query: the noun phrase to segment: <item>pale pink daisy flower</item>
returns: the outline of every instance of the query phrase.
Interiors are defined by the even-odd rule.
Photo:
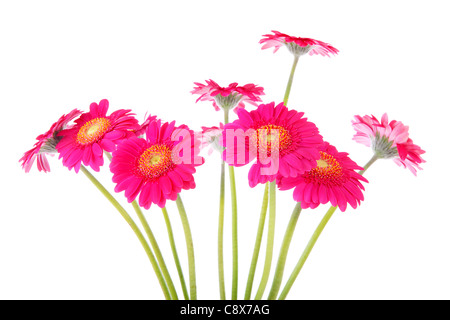
[[[322,144],[323,140],[316,125],[303,117],[304,113],[288,109],[282,102],[276,106],[274,102],[259,105],[257,109],[250,112],[244,109],[237,111],[238,119],[225,125],[223,133],[222,144],[225,148],[222,158],[231,166],[241,166],[249,163],[256,159],[255,163],[251,166],[248,176],[250,188],[259,184],[274,181],[277,176],[294,177],[316,166],[316,161],[320,156],[317,148]]]
[[[56,146],[62,138],[58,136],[59,132],[66,128],[71,120],[80,115],[82,112],[76,109],[75,109],[66,115],[61,116],[57,122],[55,122],[47,132],[38,136],[36,139],[38,140],[32,149],[26,152],[23,156],[18,162],[22,161],[22,166],[25,172],[29,172],[35,160],[36,160],[38,171],[50,172],[50,167],[46,156],[49,155],[53,156],[56,152],[57,154]]]
[[[62,138],[56,148],[60,154],[58,158],[62,158],[63,164],[71,170],[73,167],[77,174],[83,162],[85,166],[89,166],[95,171],[99,171],[100,166],[104,164],[103,155],[103,151],[110,152],[115,151],[117,143],[124,139],[134,136],[136,131],[140,129],[138,122],[132,115],[129,110],[118,110],[106,116],[109,106],[109,102],[104,99],[98,104],[94,102],[90,106],[90,111],[81,115],[75,122],[74,126],[59,133]]]
[[[367,179],[355,171],[363,169],[348,157],[348,153],[338,152],[336,148],[325,141],[320,149],[320,158],[316,163],[316,167],[294,178],[288,178],[280,177],[276,180],[280,190],[286,190],[294,188],[293,197],[295,201],[300,202],[302,208],[315,208],[320,204],[325,204],[329,202],[334,206],[338,206],[341,211],[345,211],[349,203],[352,208],[356,208],[364,199],[362,191],[364,187],[360,181],[367,182]]]
[[[220,123],[219,127],[214,126],[210,127],[206,127],[204,126],[202,127],[202,131],[198,133],[199,138],[201,142],[201,149],[206,149],[204,148],[210,147],[208,150],[208,155],[212,154],[214,150],[221,152],[223,152],[224,149],[220,142],[222,135],[222,134],[224,127],[223,123]]]
[[[286,46],[290,52],[296,56],[300,56],[309,53],[309,55],[317,55],[328,56],[337,54],[339,51],[331,45],[321,41],[309,38],[295,37],[276,31],[272,31],[274,34],[267,34],[262,36],[265,37],[258,42],[261,44],[263,44],[262,49],[274,48],[274,54],[281,46]]]
[[[234,109],[236,113],[238,109],[245,107],[245,102],[256,106],[258,102],[262,102],[260,96],[264,94],[263,88],[253,84],[247,84],[243,86],[239,86],[238,83],[231,83],[226,87],[222,87],[212,80],[206,80],[206,84],[195,82],[196,87],[190,92],[193,94],[198,94],[201,96],[195,101],[211,101],[216,111],[220,111],[221,109],[228,109],[226,110]]]
[[[113,176],[112,181],[116,183],[115,192],[125,191],[125,196],[129,202],[133,202],[139,194],[139,205],[147,209],[154,203],[160,207],[164,207],[167,199],[175,200],[182,189],[192,189],[196,187],[193,175],[196,171],[195,167],[203,164],[204,159],[198,156],[200,143],[196,138],[194,132],[184,125],[176,127],[174,122],[161,124],[161,120],[150,122],[147,128],[145,138],[133,137],[122,141],[114,152],[110,166]]]
[[[420,155],[426,152],[412,142],[409,136],[409,127],[399,121],[393,120],[389,122],[387,114],[385,112],[380,121],[373,116],[364,115],[363,117],[356,115],[352,123],[353,127],[356,131],[353,140],[366,146],[371,147],[376,157],[382,159],[392,159],[398,165],[409,169],[415,176],[418,170],[423,170],[418,164],[426,162]]]

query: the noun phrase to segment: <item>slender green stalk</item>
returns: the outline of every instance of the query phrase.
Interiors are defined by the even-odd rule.
[[[237,205],[236,186],[234,170],[234,166],[229,166],[230,185],[231,191],[232,213],[232,248],[233,264],[232,287],[232,300],[237,300],[238,275],[238,242],[237,219]]]
[[[295,280],[302,268],[304,264],[315,244],[322,231],[337,208],[332,205],[323,218],[314,232],[298,262],[288,280],[285,286],[278,299],[283,300],[285,299]]]
[[[270,272],[272,260],[273,253],[274,239],[275,227],[276,205],[276,181],[272,181],[269,185],[269,217],[268,228],[267,243],[265,261],[262,277],[257,293],[254,300],[259,300],[261,299],[267,284]]]
[[[295,55],[294,54],[294,59],[289,79],[287,85],[284,98],[283,101],[286,106],[290,93],[292,85],[295,72],[299,58],[299,56]]]
[[[359,175],[360,174],[362,175],[375,161],[379,159],[377,155],[375,153],[372,158],[368,161],[364,167],[363,167],[364,169],[359,171]]]
[[[276,269],[275,272],[272,287],[267,300],[273,300],[277,297],[281,284],[285,266],[287,256],[289,248],[292,238],[301,210],[301,205],[298,201],[293,211],[285,233],[284,237],[280,251]]]
[[[81,170],[87,177],[97,188],[110,202],[118,211],[130,226],[136,235],[144,249],[151,263],[166,299],[170,300],[171,298],[170,294],[168,290],[163,276],[156,260],[145,238],[140,230],[129,214],[95,177],[81,164]]]
[[[161,270],[168,286],[171,296],[172,300],[178,300],[178,296],[172,280],[159,247],[156,239],[142,211],[136,200],[131,203],[147,235],[151,245],[153,249]]]
[[[176,247],[174,238],[173,233],[173,231],[167,210],[164,206],[162,210],[166,225],[170,243],[172,252],[176,266],[180,281],[182,288],[183,293],[185,300],[189,300],[189,296],[186,285],[184,277]]]
[[[195,263],[194,250],[192,236],[191,231],[185,209],[182,200],[179,194],[176,200],[177,206],[180,216],[184,231],[187,249],[188,260],[189,270],[190,292],[190,300],[197,300],[196,276],[195,267]]]
[[[244,299],[249,301],[251,294],[255,272],[260,250],[262,238],[268,206],[268,200],[269,183],[266,183],[264,193],[259,222],[257,232],[251,263],[248,277],[246,289]]]
[[[224,232],[224,222],[225,200],[225,163],[222,159],[221,167],[220,186],[219,213],[218,236],[218,261],[219,281],[220,299],[225,301],[226,297],[225,289],[224,270],[223,245]]]

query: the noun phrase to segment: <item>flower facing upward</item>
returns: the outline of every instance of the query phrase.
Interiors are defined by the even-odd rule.
[[[66,128],[69,122],[81,114],[81,111],[74,109],[69,114],[61,116],[57,122],[55,122],[47,132],[37,137],[37,141],[32,149],[26,152],[23,156],[18,162],[22,161],[22,166],[25,172],[29,172],[35,160],[37,160],[37,167],[39,171],[50,172],[50,167],[46,155],[52,155],[56,153],[56,146],[62,138],[58,136],[59,132]]]
[[[250,112],[244,109],[237,111],[238,119],[231,123],[225,125],[222,139],[222,143],[225,148],[223,155],[224,160],[229,164],[235,166],[241,166],[247,164],[256,159],[249,171],[248,177],[250,186],[254,187],[259,183],[265,183],[269,181],[274,181],[277,175],[285,177],[294,177],[316,166],[316,161],[320,155],[317,149],[323,142],[317,126],[303,117],[304,113],[289,109],[282,103],[277,105],[273,102],[259,105],[257,109]]]
[[[294,178],[282,178],[277,179],[280,190],[287,190],[295,187],[293,194],[294,200],[301,203],[301,208],[315,208],[320,204],[325,204],[329,202],[334,206],[339,206],[341,211],[345,211],[349,203],[354,209],[364,199],[362,191],[364,188],[360,181],[369,182],[364,177],[355,171],[363,169],[349,158],[347,153],[342,152],[338,152],[336,148],[325,141],[320,150],[320,158],[316,163],[316,167]]]
[[[231,109],[235,108],[236,113],[238,108],[245,108],[245,103],[249,103],[253,105],[257,105],[257,102],[262,102],[260,96],[264,94],[264,89],[253,84],[247,84],[239,87],[237,83],[232,83],[226,87],[220,87],[217,83],[212,80],[206,80],[206,84],[194,83],[196,86],[193,91],[190,92],[193,94],[198,94],[201,96],[195,101],[212,101],[216,111],[220,111],[220,109]]]
[[[101,100],[99,104],[93,102],[90,106],[90,111],[81,115],[76,121],[74,126],[59,133],[62,138],[56,148],[60,154],[58,158],[62,158],[63,164],[70,169],[74,168],[75,172],[79,171],[82,162],[96,171],[99,171],[99,167],[103,165],[103,151],[111,152],[115,150],[117,143],[123,139],[135,136],[135,132],[140,129],[138,122],[130,113],[130,110],[118,110],[107,116],[109,104],[107,100]]]
[[[326,43],[321,41],[309,38],[293,37],[286,34],[281,33],[277,31],[273,31],[272,30],[273,34],[267,34],[262,36],[265,37],[258,42],[261,44],[263,44],[262,49],[267,49],[273,47],[275,53],[282,45],[286,46],[291,53],[297,56],[300,56],[308,53],[311,55],[315,55],[319,54],[323,56],[328,56],[336,54],[339,52],[337,49]]]
[[[203,158],[198,156],[200,143],[186,125],[176,127],[174,122],[161,124],[161,120],[150,122],[146,131],[146,138],[132,137],[121,142],[113,153],[110,169],[113,174],[113,182],[117,184],[115,188],[116,192],[125,191],[125,196],[129,202],[133,202],[139,194],[139,205],[149,210],[152,203],[156,204],[161,208],[165,206],[167,199],[176,200],[178,193],[183,189],[190,189],[195,188],[195,182],[192,174],[196,171],[195,167],[203,164]]]
[[[355,120],[351,121],[356,132],[353,138],[356,142],[372,147],[373,152],[378,158],[391,159],[398,165],[409,169],[416,176],[417,170],[421,170],[419,164],[426,162],[420,155],[426,152],[416,145],[409,137],[409,127],[404,125],[402,122],[393,120],[389,122],[386,112],[382,117],[380,122],[373,116],[355,116]]]

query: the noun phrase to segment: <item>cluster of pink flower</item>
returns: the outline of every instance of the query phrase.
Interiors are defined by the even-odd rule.
[[[425,160],[420,156],[425,152],[410,139],[407,126],[398,121],[389,121],[385,113],[379,122],[374,116],[356,116],[352,123],[355,130],[354,140],[372,148],[374,153],[373,157],[365,167],[359,167],[349,156],[324,140],[316,125],[307,119],[302,112],[286,108],[287,97],[282,103],[262,103],[263,88],[254,84],[239,85],[235,82],[223,88],[212,80],[206,80],[206,84],[196,82],[192,94],[200,95],[197,101],[210,101],[216,110],[225,112],[225,123],[215,127],[202,127],[201,133],[196,133],[185,125],[177,125],[173,122],[163,122],[155,116],[149,116],[141,125],[130,110],[120,109],[108,115],[109,104],[107,100],[91,104],[89,112],[82,112],[76,109],[61,117],[45,134],[39,135],[33,148],[25,153],[20,160],[25,171],[29,172],[36,159],[38,171],[50,172],[47,155],[58,154],[64,166],[78,173],[83,164],[98,172],[104,163],[104,154],[111,158],[110,169],[116,192],[123,192],[129,203],[138,199],[139,206],[149,209],[152,203],[164,208],[167,200],[176,200],[180,191],[195,188],[194,174],[197,166],[204,164],[204,158],[199,154],[202,148],[211,145],[221,153],[223,161],[232,166],[242,166],[251,164],[248,174],[249,186],[253,188],[258,184],[275,183],[281,191],[293,189],[293,199],[304,208],[313,208],[328,203],[344,212],[349,204],[354,209],[364,200],[362,182],[369,182],[362,174],[376,159],[393,159],[395,163],[408,169],[415,174]],[[262,49],[273,48],[275,53],[282,46],[286,46],[296,59],[305,54],[326,56],[337,54],[338,50],[326,43],[308,38],[294,37],[274,31],[261,39]],[[237,116],[236,121],[228,122],[228,110],[234,110]],[[247,103],[257,108],[249,111],[244,108]]]

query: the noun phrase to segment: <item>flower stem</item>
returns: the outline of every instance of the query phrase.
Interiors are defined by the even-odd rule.
[[[223,234],[224,226],[224,221],[225,199],[225,163],[222,159],[221,167],[220,186],[219,213],[218,236],[218,259],[219,279],[220,299],[225,301],[226,297],[225,289],[224,270],[223,247],[223,242],[224,232]]]
[[[299,201],[294,208],[287,228],[285,234],[280,251],[276,269],[274,276],[272,287],[268,297],[269,300],[274,300],[277,296],[280,288],[285,266],[285,264],[289,248],[292,238],[301,210],[301,205]]]
[[[234,166],[229,166],[230,185],[231,191],[232,213],[232,247],[233,265],[232,288],[232,300],[237,300],[238,273],[238,243],[237,220],[237,213],[236,186],[234,170]]]
[[[294,54],[294,59],[289,78],[286,88],[284,99],[283,98],[284,105],[287,105],[287,103],[290,93],[292,85],[295,72],[299,58],[299,56],[295,55]]]
[[[331,217],[337,208],[332,206],[328,210],[323,218],[314,232],[296,265],[285,286],[278,299],[280,300],[284,300],[296,279],[315,244],[318,238]]]
[[[364,167],[363,167],[364,169],[359,171],[358,173],[362,175],[375,161],[379,159],[377,155],[375,153],[372,158],[368,161]]]
[[[190,292],[190,300],[197,300],[196,276],[195,267],[195,263],[194,250],[192,236],[191,231],[185,209],[183,203],[179,194],[176,200],[177,206],[180,216],[184,231],[187,249],[188,260],[189,270]]]
[[[169,217],[167,211],[167,210],[164,206],[162,209],[166,225],[172,252],[176,266],[180,281],[182,288],[183,293],[185,300],[189,300],[189,296],[186,285],[184,277],[176,247],[172,228]]]
[[[132,205],[146,233],[153,249],[161,270],[168,286],[171,296],[172,300],[179,300],[172,280],[159,247],[156,239],[138,203],[137,203],[135,199],[132,203]]]
[[[272,181],[269,185],[269,215],[268,230],[266,252],[265,261],[262,278],[256,295],[254,300],[260,300],[263,294],[266,287],[270,272],[271,264],[272,260],[274,239],[275,227],[276,201],[276,181]]]
[[[264,193],[259,222],[252,258],[248,277],[246,289],[244,299],[249,301],[251,294],[255,272],[260,250],[262,238],[265,222],[267,211],[268,203],[268,199],[269,183],[266,183]]]
[[[164,295],[167,300],[171,300],[171,297],[166,284],[163,276],[155,258],[145,238],[140,230],[133,220],[127,212],[118,202],[106,189],[82,164],[81,166],[81,170],[87,177],[97,188],[110,202],[118,211],[130,226],[136,235],[144,249],[151,263],[156,275],[159,282]]]

